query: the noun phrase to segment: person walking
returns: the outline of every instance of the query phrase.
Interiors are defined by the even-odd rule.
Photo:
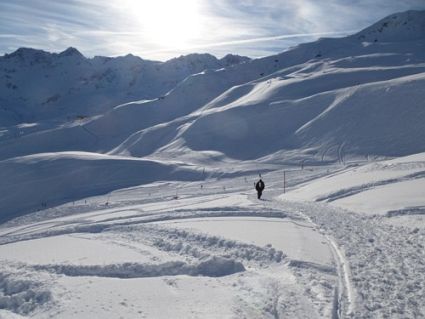
[[[265,187],[265,183],[263,182],[261,178],[255,183],[255,188],[257,192],[257,195],[258,199],[261,199],[262,193]]]

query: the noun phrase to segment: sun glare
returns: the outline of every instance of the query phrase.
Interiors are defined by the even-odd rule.
[[[133,20],[136,28],[143,34],[143,38],[156,45],[161,48],[179,48],[183,49],[191,45],[191,41],[200,36],[202,27],[199,4],[199,0],[186,0],[182,1],[172,0],[126,0],[121,2],[121,6]]]

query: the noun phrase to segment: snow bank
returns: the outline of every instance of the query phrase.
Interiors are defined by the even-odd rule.
[[[128,278],[135,278],[184,275],[195,276],[222,277],[246,270],[242,263],[231,259],[214,256],[195,264],[190,264],[180,261],[172,261],[161,264],[148,264],[130,263],[106,265],[80,266],[74,265],[37,265],[32,267],[37,271],[44,270],[70,276],[95,276],[99,277]]]
[[[274,248],[270,245],[262,247],[233,240],[226,239],[222,237],[210,235],[198,232],[190,232],[186,230],[166,227],[152,226],[148,226],[137,226],[137,231],[143,231],[144,235],[143,240],[150,242],[154,246],[162,250],[167,251],[176,252],[182,255],[198,258],[209,258],[212,250],[215,255],[227,258],[253,262],[260,263],[280,263],[286,256],[283,252]],[[133,229],[128,227],[127,231]]]

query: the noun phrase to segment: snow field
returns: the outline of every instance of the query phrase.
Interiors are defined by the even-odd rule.
[[[198,185],[192,185],[191,191],[197,192],[195,196],[182,197],[172,201],[168,198],[144,203],[138,196],[140,188],[119,191],[115,198],[125,199],[130,211],[122,207],[113,208],[113,199],[110,207],[97,212],[95,199],[88,199],[96,210],[67,215],[67,208],[78,209],[72,204],[63,205],[63,218],[58,210],[46,210],[52,215],[34,214],[42,217],[33,225],[28,215],[20,220],[27,223],[17,226],[10,222],[10,228],[2,229],[2,243],[0,253],[4,257],[2,265],[8,265],[8,277],[20,276],[12,268],[17,265],[26,274],[43,274],[51,278],[49,286],[50,299],[27,313],[9,305],[5,308],[19,315],[43,318],[53,314],[67,319],[77,315],[82,318],[87,318],[97,312],[106,318],[115,318],[120,309],[127,309],[129,318],[139,318],[142,314],[148,318],[167,318],[172,310],[177,317],[216,318],[217,312],[211,310],[220,303],[220,313],[229,318],[237,316],[273,318],[284,314],[317,318],[325,317],[333,312],[334,287],[337,281],[330,254],[315,259],[305,249],[310,241],[318,241],[312,234],[301,235],[303,230],[312,231],[298,219],[282,223],[287,217],[286,212],[264,207],[264,203],[252,202],[254,196],[237,193],[225,196],[221,194],[203,194]],[[230,228],[246,227],[244,218],[258,222],[264,231],[274,235],[262,241],[248,241],[249,237],[256,237],[247,233],[246,240],[199,230],[175,228],[174,221],[209,223],[214,216]],[[296,260],[289,259],[278,245],[279,232],[291,232],[292,226],[294,234],[301,231],[300,237],[288,235],[294,241],[285,245],[296,252],[296,246],[300,245]],[[154,186],[172,194],[169,182]],[[217,181],[213,189],[225,192],[219,185],[223,181]],[[110,300],[119,291],[122,297]],[[109,292],[95,293],[101,287]],[[171,307],[163,307],[165,301]],[[38,255],[41,248],[45,253]],[[81,209],[88,209],[82,203]],[[125,291],[124,286],[132,288]],[[219,295],[215,300],[210,297]],[[88,300],[92,300],[88,309]]]
[[[385,215],[389,216],[406,215],[423,215],[425,192],[425,153],[420,153],[415,155],[384,161],[369,164],[358,167],[350,167],[343,173],[321,178],[298,189],[283,197],[294,200],[311,200],[328,202],[332,205],[369,215]]]
[[[88,198],[20,218],[19,224],[13,221],[2,226],[0,252],[2,258],[3,292],[10,282],[18,282],[25,276],[31,278],[21,292],[9,293],[4,308],[10,312],[35,318],[56,314],[70,318],[77,313],[80,318],[90,317],[95,310],[107,318],[113,318],[122,309],[127,309],[130,318],[140,316],[164,318],[170,315],[169,307],[161,311],[163,301],[169,303],[179,317],[214,318],[215,300],[205,297],[220,295],[216,301],[224,300],[220,312],[224,317],[271,318],[286,316],[317,318],[370,317],[413,318],[423,316],[424,310],[420,301],[424,296],[424,227],[406,223],[421,215],[420,209],[403,216],[405,223],[396,224],[392,221],[401,215],[381,214],[359,214],[339,208],[333,203],[300,201],[299,194],[307,194],[308,186],[319,190],[319,185],[330,180],[338,181],[331,190],[322,185],[322,190],[343,194],[346,189],[356,189],[357,194],[366,193],[382,186],[398,185],[400,180],[422,172],[423,153],[409,157],[366,164],[352,164],[348,167],[306,168],[287,175],[287,193],[282,195],[283,190],[281,170],[262,174],[266,183],[265,200],[257,201],[250,181],[254,176],[218,180],[212,179],[201,187],[201,182],[165,182],[119,190],[108,195]],[[399,202],[402,211],[411,206],[411,197],[402,197]],[[49,296],[39,303],[24,294],[29,291],[29,295]],[[92,299],[92,308],[88,309],[89,301],[77,298],[80,294]],[[120,291],[121,298],[111,299],[115,294],[106,291]],[[101,287],[106,290],[100,297],[95,291]],[[68,305],[63,299],[64,294],[72,300]],[[29,307],[24,303],[25,298],[32,300]],[[134,290],[124,293],[129,284]],[[357,187],[363,181],[368,187]],[[198,288],[206,294],[196,294]],[[168,296],[166,300],[158,296]]]

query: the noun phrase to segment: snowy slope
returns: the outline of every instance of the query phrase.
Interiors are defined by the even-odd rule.
[[[112,190],[148,183],[158,180],[195,180],[201,178],[201,172],[196,170],[181,163],[177,165],[139,159],[112,156],[95,153],[75,152],[67,152],[65,153],[47,153],[15,158],[0,162],[0,177],[3,182],[0,185],[0,191],[2,195],[0,202],[2,208],[1,221],[15,217],[27,212],[55,206],[61,203],[92,195],[104,194]],[[19,200],[24,196],[26,200]]]
[[[335,206],[370,215],[386,215],[390,217],[408,215],[420,215],[425,213],[425,153],[368,164],[360,167],[347,168],[344,172],[316,180],[282,197],[294,200],[310,200],[328,202]]]
[[[372,42],[405,42],[423,39],[425,32],[425,22],[423,19],[423,12],[419,11],[405,11],[407,12],[393,14],[381,20],[369,27],[352,36],[364,41]]]

